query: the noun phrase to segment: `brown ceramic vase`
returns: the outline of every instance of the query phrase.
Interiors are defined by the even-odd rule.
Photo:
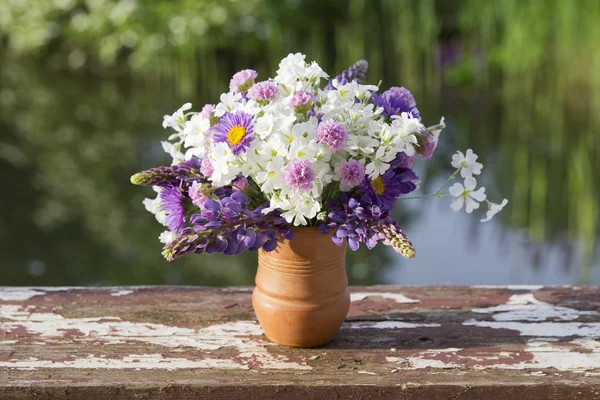
[[[272,341],[282,345],[296,347],[313,347],[323,345],[333,340],[340,328],[349,310],[350,300],[345,264],[345,246],[336,246],[331,240],[331,234],[327,235],[320,234],[315,227],[295,228],[295,239],[280,241],[276,249],[271,252],[259,250],[256,286],[252,296],[255,313],[267,337]]]

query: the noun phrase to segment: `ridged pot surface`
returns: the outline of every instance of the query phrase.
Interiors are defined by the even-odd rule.
[[[259,251],[256,287],[253,293],[253,306],[258,319],[269,339],[282,345],[296,347],[313,347],[325,344],[332,340],[339,330],[349,310],[350,302],[345,264],[345,246],[336,246],[331,240],[331,234],[324,235],[312,228],[296,228],[294,240],[282,240],[272,252]]]

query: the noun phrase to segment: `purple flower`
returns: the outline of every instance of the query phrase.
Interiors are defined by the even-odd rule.
[[[256,71],[250,69],[246,69],[235,73],[230,81],[230,90],[236,92],[240,92],[244,93],[254,84],[254,80],[258,75]]]
[[[167,214],[166,223],[169,229],[174,232],[180,231],[183,227],[185,223],[185,212],[183,204],[183,200],[181,190],[176,186],[169,184],[162,189],[159,195],[161,202],[161,209]]]
[[[340,122],[332,120],[321,121],[316,130],[316,137],[318,141],[325,144],[334,152],[343,149],[348,138],[348,134],[344,125]]]
[[[233,181],[233,186],[232,191],[235,192],[243,192],[246,188],[248,184],[248,180],[247,178],[242,176]]]
[[[206,156],[201,160],[200,170],[203,175],[208,178],[213,174],[214,170],[211,162],[208,156]]]
[[[239,111],[235,113],[227,113],[221,118],[219,123],[214,126],[214,142],[226,142],[235,155],[236,155],[247,150],[247,148],[253,139],[253,132],[252,115]]]
[[[278,87],[274,83],[267,81],[255,83],[248,91],[248,97],[256,101],[261,104],[266,104],[274,99],[278,95],[279,91]]]
[[[307,191],[311,189],[314,178],[314,174],[310,162],[306,160],[293,160],[283,169],[282,180],[287,186],[293,190],[302,191]]]
[[[295,111],[299,113],[303,113],[309,111],[312,107],[315,97],[312,93],[305,91],[297,91],[290,100],[289,104]]]
[[[405,152],[400,152],[396,155],[395,159],[390,162],[391,167],[396,168],[411,168],[414,163],[415,159],[415,156],[407,156]]]
[[[336,88],[333,85],[333,81],[336,80],[339,84],[344,85],[350,82],[361,82],[365,75],[368,69],[368,65],[367,61],[363,60],[359,60],[347,69],[343,71],[340,75],[336,76],[336,78],[329,81],[325,89],[326,90],[332,90]]]
[[[372,180],[366,178],[363,182],[360,192],[368,195],[372,200],[376,204],[384,209],[391,209],[397,197],[403,194],[409,193],[416,189],[416,184],[411,181],[419,179],[412,170],[405,168],[396,169],[390,168],[382,175]]]
[[[381,95],[373,93],[372,98],[376,106],[384,108],[383,115],[391,116],[399,115],[403,112],[411,113],[413,117],[420,121],[421,119],[419,112],[416,106],[416,102],[413,96],[409,90],[403,87],[392,87]]]
[[[340,165],[339,172],[341,182],[341,186],[343,190],[347,190],[359,185],[363,181],[365,177],[365,169],[364,165],[353,159],[344,162]]]
[[[437,146],[437,142],[434,137],[431,133],[427,131],[422,131],[418,137],[419,148],[416,150],[421,154],[423,159],[427,160],[432,156]]]

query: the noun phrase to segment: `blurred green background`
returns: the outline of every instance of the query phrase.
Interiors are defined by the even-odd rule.
[[[274,75],[279,60],[290,52],[303,52],[333,76],[358,59],[367,59],[371,65],[366,80],[374,84],[383,79],[382,87],[405,86],[413,92],[426,125],[433,125],[444,114],[448,125],[434,159],[417,167],[427,193],[449,174],[451,154],[457,149],[473,148],[485,166],[482,176],[492,200],[510,199],[508,207],[492,222],[479,224],[480,215],[455,215],[444,200],[402,201],[394,212],[418,250],[415,260],[404,260],[383,247],[349,254],[348,270],[351,282],[431,284],[600,283],[598,243],[600,160],[600,0],[350,0],[346,1],[300,0],[2,0],[0,12],[0,285],[179,284],[252,284],[257,255],[188,257],[169,264],[163,261],[157,237],[162,229],[140,203],[153,192],[129,185],[129,176],[136,171],[170,162],[158,143],[170,134],[161,128],[162,116],[191,100],[196,111],[228,89],[229,76],[243,68],[257,69],[260,80]]]

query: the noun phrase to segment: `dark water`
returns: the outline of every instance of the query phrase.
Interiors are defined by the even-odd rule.
[[[153,192],[129,185],[129,176],[136,171],[169,162],[158,142],[169,134],[161,128],[162,115],[173,111],[188,100],[198,109],[227,89],[229,77],[239,69],[254,67],[263,78],[274,74],[279,60],[289,52],[302,51],[333,74],[361,57],[371,61],[367,80],[384,86],[404,85],[413,91],[426,124],[435,124],[443,114],[448,125],[434,159],[418,166],[424,193],[434,191],[450,172],[450,156],[457,149],[473,148],[484,164],[483,178],[491,199],[509,198],[510,204],[494,221],[480,225],[480,216],[452,212],[446,199],[406,200],[394,212],[418,250],[415,260],[404,260],[385,248],[349,254],[348,266],[351,283],[462,284],[600,283],[598,242],[600,161],[600,54],[594,38],[598,37],[599,3],[591,1],[583,8],[564,2],[531,0],[526,7],[510,1],[327,1],[202,2],[182,12],[175,2],[156,2],[135,8],[123,21],[110,17],[112,9],[90,10],[75,0],[70,8],[45,14],[42,22],[31,16],[13,16],[13,29],[1,24],[0,69],[0,285],[183,284],[223,285],[252,283],[256,261],[254,253],[232,258],[219,255],[190,257],[168,264],[160,256],[160,227],[140,202]],[[112,21],[101,29],[79,21],[94,10],[93,17]],[[35,36],[32,26],[52,34]]]

